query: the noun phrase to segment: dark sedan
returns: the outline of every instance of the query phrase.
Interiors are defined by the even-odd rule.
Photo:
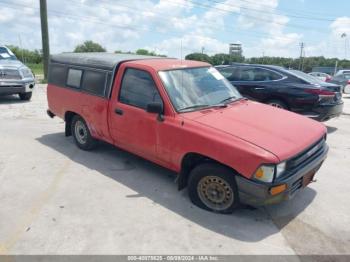
[[[236,65],[222,66],[215,67],[240,91],[241,94],[250,99],[295,112],[301,114],[319,121],[326,121],[341,114],[343,107],[342,95],[341,90],[341,86],[321,81],[300,71],[294,70],[289,70],[282,67],[275,66],[261,65],[235,64]]]

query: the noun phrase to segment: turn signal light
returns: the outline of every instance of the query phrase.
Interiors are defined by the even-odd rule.
[[[262,178],[264,175],[264,173],[262,169],[260,168],[256,171],[255,176],[258,178]]]
[[[273,187],[270,188],[270,194],[272,195],[276,195],[286,190],[287,188],[286,184],[281,184],[283,185],[280,185]]]

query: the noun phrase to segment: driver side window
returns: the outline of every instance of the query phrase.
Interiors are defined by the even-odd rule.
[[[151,75],[147,72],[139,69],[127,68],[124,74],[123,78],[119,97],[119,101],[122,103],[134,106],[139,108],[146,109],[148,104],[153,102],[157,102],[162,103],[161,97]]]

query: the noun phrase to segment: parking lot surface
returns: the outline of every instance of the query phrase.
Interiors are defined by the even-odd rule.
[[[350,254],[350,120],[350,95],[344,95],[344,115],[325,123],[328,129],[329,156],[317,175],[317,183],[313,183],[290,201],[274,206],[255,208],[243,207],[230,215],[221,215],[208,212],[195,207],[190,201],[185,190],[179,192],[174,181],[174,174],[143,159],[105,144],[91,152],[80,151],[71,139],[64,136],[64,122],[56,118],[52,120],[46,114],[46,85],[38,85],[31,102],[22,102],[16,96],[0,97],[0,254],[217,254]]]

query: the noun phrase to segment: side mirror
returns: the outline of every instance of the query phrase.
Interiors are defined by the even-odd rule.
[[[153,113],[162,114],[163,112],[163,104],[158,102],[154,102],[147,104],[146,112],[147,111],[149,113]]]

